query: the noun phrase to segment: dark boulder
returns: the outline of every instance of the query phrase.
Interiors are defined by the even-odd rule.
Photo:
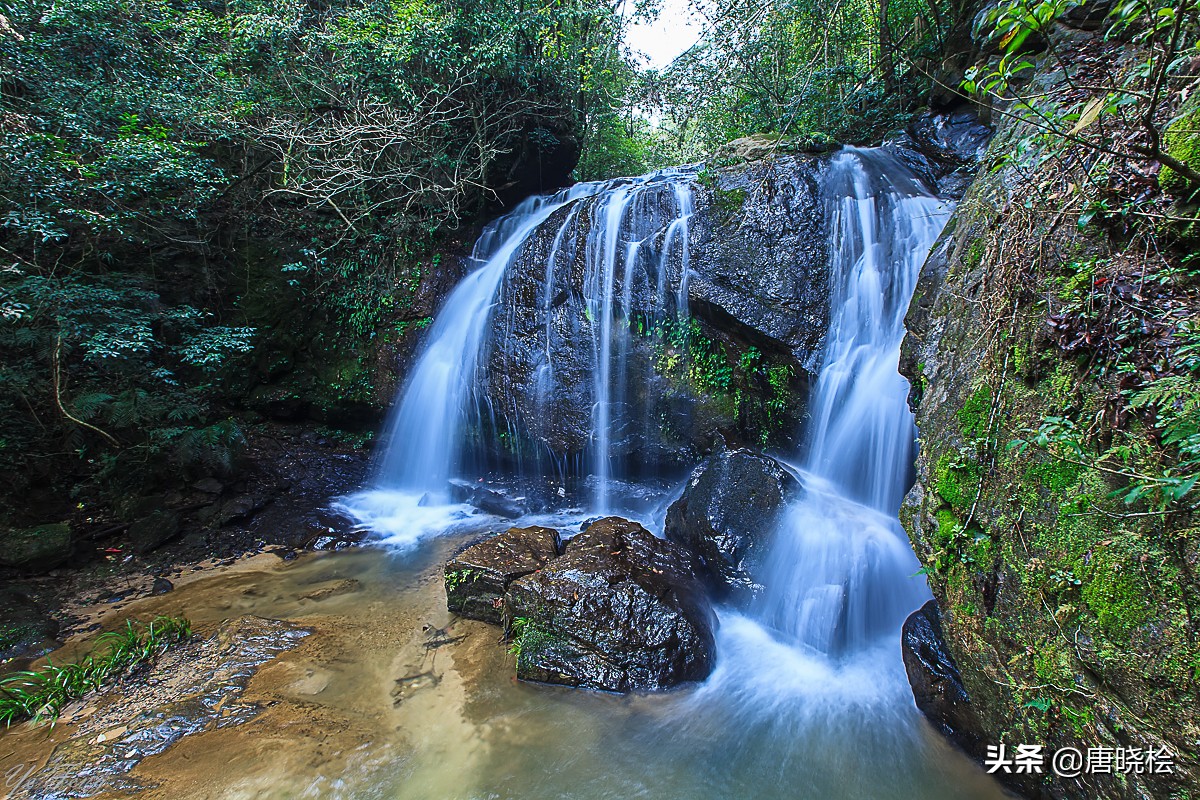
[[[533,526],[525,528],[511,528],[503,533],[467,548],[446,564],[444,574],[448,609],[465,617],[495,624],[502,624],[505,591],[513,581],[541,569],[561,552],[561,541],[557,531],[549,528]]]
[[[161,546],[180,533],[181,524],[180,515],[174,511],[163,509],[154,512],[147,516],[133,523],[129,528],[128,535],[130,543],[135,553],[142,554],[149,552]]]
[[[485,513],[504,518],[518,518],[525,512],[522,506],[499,492],[461,480],[450,480],[450,497],[453,502],[469,505]]]
[[[67,523],[56,523],[0,533],[0,566],[11,567],[26,573],[44,573],[65,561],[72,555],[73,545],[70,527]]]
[[[719,451],[701,464],[691,475],[681,496],[668,509],[664,531],[667,538],[696,554],[707,579],[720,594],[731,597],[735,602],[746,603],[761,591],[761,566],[769,548],[769,542],[784,508],[802,495],[803,487],[795,475],[773,458],[745,449]]]
[[[567,543],[564,555],[511,585],[505,599],[506,613],[517,651],[517,677],[521,679],[618,692],[662,690],[685,682],[703,680],[713,668],[715,618],[690,555],[684,549],[653,536],[637,523],[615,517],[600,520]]]
[[[970,699],[961,679],[957,665],[944,640],[939,611],[935,601],[930,600],[905,620],[902,632],[902,649],[903,659],[916,704],[920,710],[939,731],[968,754],[982,759],[986,744],[979,721],[970,703]]]

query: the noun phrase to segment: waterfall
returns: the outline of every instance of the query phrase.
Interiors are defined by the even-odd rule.
[[[412,369],[400,399],[390,418],[385,439],[386,445],[377,470],[376,481],[378,488],[395,489],[443,500],[449,479],[454,475],[461,455],[461,429],[470,416],[481,348],[495,295],[505,272],[529,237],[556,211],[577,198],[600,192],[602,185],[580,184],[554,196],[528,198],[515,211],[487,228],[476,244],[470,258],[481,265],[453,290],[428,333],[426,347]]]
[[[897,633],[904,619],[929,595],[923,581],[913,577],[920,567],[895,516],[911,476],[915,428],[907,403],[907,382],[897,373],[905,316],[924,260],[948,218],[948,205],[924,191],[904,166],[881,152],[847,148],[832,160],[823,185],[829,230],[831,315],[821,367],[812,394],[804,471],[808,493],[788,510],[777,533],[770,574],[757,616],[768,626],[825,655],[850,656],[869,647],[881,636]]]
[[[573,264],[580,251],[584,260],[583,302],[592,332],[592,416],[588,459],[593,487],[590,507],[603,512],[610,508],[610,487],[621,471],[613,452],[613,432],[632,424],[625,390],[630,379],[626,367],[635,297],[657,319],[682,313],[677,305],[686,300],[688,222],[692,214],[693,168],[663,170],[636,178],[578,184],[551,196],[532,197],[485,229],[471,253],[477,267],[455,287],[438,313],[390,415],[375,471],[374,488],[343,500],[338,506],[395,545],[408,545],[447,522],[451,478],[477,479],[478,475],[464,473],[470,436],[485,431],[515,438],[518,432],[500,427],[484,389],[484,369],[491,347],[505,347],[504,336],[497,343],[487,340],[495,306],[504,305],[503,289],[536,239],[549,239],[539,306],[544,314],[544,358],[530,378],[540,407],[548,410],[558,387],[552,352],[552,304],[556,295],[555,272],[560,263]],[[668,291],[673,262],[680,276],[674,292]],[[542,476],[546,471],[539,458],[535,470]],[[664,213],[663,195],[673,199]],[[503,415],[510,426],[515,413]]]
[[[846,148],[827,161],[817,161],[825,218],[812,220],[828,237],[830,313],[796,467],[806,490],[785,512],[773,537],[763,594],[749,610],[719,609],[716,670],[697,690],[654,700],[652,719],[628,746],[638,753],[671,753],[737,795],[742,778],[775,788],[764,796],[904,797],[903,786],[884,786],[897,775],[917,786],[941,759],[914,705],[899,653],[899,627],[930,595],[896,513],[910,480],[916,431],[906,402],[908,386],[897,372],[905,316],[921,267],[952,209],[928,193],[903,164],[883,151]],[[552,416],[582,351],[588,368],[569,388],[587,392],[591,440],[572,466],[591,475],[591,490],[581,508],[536,520],[562,528],[577,527],[580,518],[614,507],[616,483],[632,472],[619,445],[631,430],[661,424],[636,407],[638,383],[651,377],[635,373],[632,314],[650,314],[660,326],[687,314],[694,171],[678,170],[598,184],[583,184],[552,197],[532,199],[489,229],[475,250],[480,265],[448,298],[398,401],[377,480],[381,489],[348,499],[346,509],[400,545],[448,529],[444,509],[431,504],[464,466],[465,430],[487,415],[484,366],[511,351],[516,316],[509,307],[488,340],[493,308],[521,302],[538,310],[530,352],[519,353],[533,362],[529,388],[539,415]]]

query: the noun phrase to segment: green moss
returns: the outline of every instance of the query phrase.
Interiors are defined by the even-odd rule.
[[[1175,159],[1186,164],[1194,169],[1200,166],[1200,105],[1196,105],[1190,110],[1181,116],[1167,128],[1163,140],[1166,152]],[[1165,165],[1159,172],[1159,185],[1164,191],[1176,195],[1190,194],[1196,191],[1183,176]]]
[[[988,434],[988,429],[992,408],[992,389],[985,384],[980,384],[956,414],[965,440],[974,440],[985,438]]]
[[[510,652],[516,656],[518,677],[536,667],[540,656],[547,651],[563,644],[565,640],[563,636],[546,625],[544,621],[532,618],[519,617],[513,620],[511,628],[512,641]]]
[[[954,541],[956,533],[961,526],[961,522],[951,509],[945,508],[936,512],[935,517],[937,525],[935,536],[935,542],[943,548],[951,545]]]
[[[1050,458],[1038,463],[1030,464],[1025,471],[1025,480],[1030,483],[1044,488],[1056,495],[1060,495],[1067,490],[1078,486],[1080,477],[1085,470],[1083,466],[1059,459]]]
[[[727,190],[714,187],[713,192],[714,197],[713,202],[717,210],[727,217],[733,216],[742,209],[748,196],[746,191],[742,189],[733,189]]]
[[[939,496],[953,509],[958,512],[964,512],[973,504],[979,489],[981,477],[981,467],[972,460],[944,454],[935,465],[935,488]]]
[[[462,586],[468,583],[473,583],[477,580],[479,573],[473,569],[468,568],[464,569],[446,572],[444,577],[445,587],[448,594],[452,593]]]
[[[1146,579],[1141,571],[1138,559],[1142,552],[1141,548],[1125,537],[1114,541],[1110,546],[1095,549],[1090,560],[1083,560],[1076,571],[1083,580],[1082,597],[1106,633],[1119,641],[1128,639],[1131,633],[1150,619],[1153,613]]]
[[[968,269],[973,270],[981,264],[986,245],[984,239],[982,237],[973,239],[968,247],[965,260]]]

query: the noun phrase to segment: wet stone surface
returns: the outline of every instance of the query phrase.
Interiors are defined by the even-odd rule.
[[[682,548],[653,536],[636,522],[610,516],[594,523],[567,544],[564,555],[511,585],[505,597],[517,655],[518,679],[619,692],[661,690],[707,677],[714,663],[716,620],[690,554]]]
[[[460,553],[445,566],[445,583],[448,609],[466,617],[494,624],[501,624],[504,610],[504,594],[512,582],[542,568],[560,553],[562,546],[558,531],[549,528],[533,526],[525,528],[511,528],[495,537],[473,545]]]
[[[693,472],[680,498],[668,508],[664,532],[667,539],[688,549],[698,556],[706,578],[718,593],[740,604],[747,604],[762,591],[761,572],[772,534],[785,507],[803,494],[802,484],[787,468],[770,457],[745,449],[722,451],[710,457]]]
[[[107,791],[137,791],[144,787],[126,775],[145,758],[162,752],[186,735],[245,723],[258,713],[258,706],[239,701],[257,667],[295,646],[310,631],[283,621],[247,616],[223,623],[208,640],[196,641],[165,654],[144,677],[140,676],[110,689],[94,701],[98,706],[93,712],[90,705],[70,711],[59,724],[78,724],[71,738],[56,747],[43,768],[30,775],[10,797],[43,800],[89,797]]]

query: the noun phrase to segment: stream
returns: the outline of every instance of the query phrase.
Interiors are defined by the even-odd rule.
[[[602,184],[580,184],[553,196],[532,198],[486,231],[475,248],[477,267],[449,296],[397,403],[372,486],[339,505],[375,534],[376,545],[355,551],[308,555],[291,564],[264,555],[182,585],[168,596],[137,601],[126,614],[185,613],[206,633],[228,618],[250,615],[294,622],[313,633],[257,671],[242,698],[261,710],[245,724],[211,727],[143,760],[112,788],[144,797],[533,798],[759,798],[980,800],[1005,796],[979,768],[944,742],[917,712],[900,657],[900,626],[930,596],[895,512],[909,484],[916,434],[906,402],[908,385],[896,372],[906,312],[922,264],[952,207],[927,193],[898,161],[883,152],[848,149],[831,158],[820,179],[829,237],[830,319],[800,449],[783,455],[806,489],[778,523],[762,595],[746,608],[719,608],[715,670],[705,682],[662,694],[621,696],[518,683],[499,629],[448,614],[440,567],[459,547],[508,524],[452,501],[447,480],[506,469],[515,495],[532,481],[550,488],[551,501],[514,524],[547,524],[569,533],[599,513],[624,513],[657,533],[683,476],[648,472],[616,440],[649,424],[626,359],[633,299],[636,292],[664,318],[686,317],[689,273],[688,231],[697,172],[685,168]],[[567,388],[555,357],[555,259],[581,264],[592,364],[589,444],[574,461],[546,452],[499,467],[478,451],[478,431],[496,429],[496,413],[483,389],[483,367],[504,343],[487,340],[508,275],[535,234],[549,242],[543,300],[546,350],[534,374],[547,407]],[[68,718],[56,730],[9,733],[16,754],[2,765],[44,763],[51,743],[66,741],[85,720]],[[591,228],[574,230],[585,215]]]

